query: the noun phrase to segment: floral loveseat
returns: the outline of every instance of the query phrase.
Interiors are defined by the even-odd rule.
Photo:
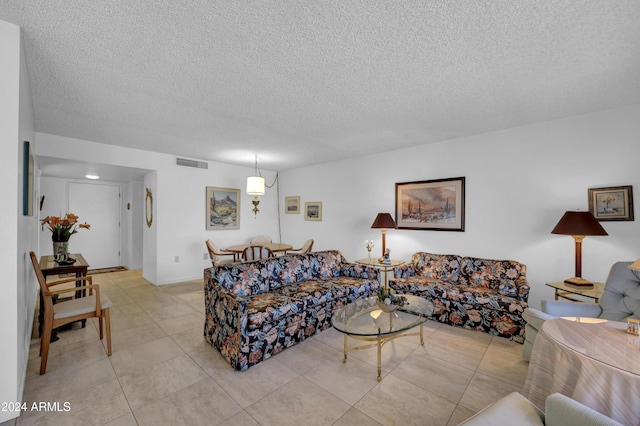
[[[236,370],[244,370],[331,326],[331,315],[337,308],[360,298],[374,295],[379,287],[379,273],[377,269],[347,262],[339,251],[325,251],[298,255],[287,255],[259,261],[228,264],[205,269],[205,318],[204,336]]]
[[[432,319],[452,325],[484,331],[490,334],[509,338],[519,343],[524,343],[525,322],[522,317],[523,310],[528,307],[527,303],[530,287],[526,279],[526,265],[508,260],[496,260],[417,252],[412,257],[411,262],[393,269],[393,278],[389,280],[389,286],[399,293],[407,293],[421,296],[433,302],[435,309]]]

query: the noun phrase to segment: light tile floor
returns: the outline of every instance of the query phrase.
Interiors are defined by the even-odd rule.
[[[153,286],[142,278],[139,270],[95,275],[94,280],[114,303],[111,314],[113,355],[107,358],[103,343],[98,338],[97,321],[91,321],[87,326],[60,333],[60,340],[52,344],[46,374],[39,376],[39,339],[32,340],[24,397],[27,407],[39,402],[59,403],[60,411],[25,410],[19,418],[5,423],[21,425],[41,424],[62,425],[301,425],[455,425],[507,393],[520,390],[525,381],[528,364],[521,356],[522,345],[482,333],[451,327],[430,320],[425,327],[425,346],[419,346],[417,336],[399,338],[383,347],[383,376],[381,382],[376,381],[376,350],[372,349],[350,352],[348,363],[342,364],[343,335],[331,328],[244,372],[235,372],[203,338],[204,300],[202,280],[164,286]]]

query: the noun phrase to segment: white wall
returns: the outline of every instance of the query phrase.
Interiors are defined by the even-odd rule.
[[[221,163],[209,162],[209,170],[175,166],[175,156],[115,146],[46,134],[37,133],[38,145],[37,155],[62,158],[95,163],[98,158],[101,163],[152,170],[145,178],[139,202],[144,207],[145,188],[149,187],[153,195],[153,223],[151,228],[143,227],[142,264],[145,278],[156,285],[201,278],[205,267],[210,266],[210,262],[202,258],[206,252],[204,241],[210,238],[218,242],[221,247],[246,242],[253,236],[259,234],[269,234],[274,240],[278,240],[277,203],[276,188],[270,189],[261,197],[260,212],[255,218],[252,212],[251,196],[244,194],[246,178],[254,173],[252,167],[242,167]],[[205,227],[205,188],[211,186],[241,189],[241,225],[239,230],[207,231]],[[264,177],[269,184],[274,181],[275,173],[262,170]],[[180,261],[175,262],[176,255]],[[141,217],[144,222],[144,212]]]
[[[0,353],[0,401],[6,402],[22,400],[37,287],[28,257],[28,252],[36,247],[35,218],[22,215],[23,141],[30,141],[33,147],[35,142],[34,121],[30,90],[26,76],[26,68],[21,43],[21,33],[19,27],[0,20],[0,94],[0,139],[2,143],[2,155],[0,159],[0,178],[3,183],[1,191],[4,211],[11,217],[15,213],[16,220],[8,219],[0,229],[0,266],[3,272],[3,283],[0,287],[0,339],[2,346]],[[15,412],[0,411],[0,423],[18,416]]]
[[[395,217],[395,183],[466,176],[466,232],[404,230],[388,230],[387,245],[394,259],[408,260],[415,251],[458,254],[490,258],[505,258],[521,261],[528,266],[527,275],[532,288],[529,300],[532,307],[539,307],[541,298],[552,298],[552,290],[544,284],[574,276],[574,243],[572,237],[549,234],[565,210],[588,209],[587,191],[589,187],[632,185],[640,198],[640,173],[637,165],[640,154],[640,104],[625,108],[615,109],[403,150],[281,172],[281,203],[285,196],[301,195],[301,204],[310,201],[323,201],[323,222],[304,221],[302,215],[282,214],[283,240],[297,245],[308,238],[315,238],[314,250],[338,248],[351,260],[367,257],[364,239],[374,239],[374,254],[381,248],[381,232],[370,228],[377,213],[387,211]],[[632,222],[600,222],[610,235],[606,237],[587,237],[583,244],[583,276],[594,281],[604,281],[612,263],[619,260],[633,260],[640,257],[640,211],[636,208],[636,220]]]

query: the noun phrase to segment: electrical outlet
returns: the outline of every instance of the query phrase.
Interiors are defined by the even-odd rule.
[[[207,254],[206,251],[203,255],[203,260],[208,260],[209,258],[208,252]]]
[[[179,256],[175,256],[174,261],[175,263],[179,263]]]

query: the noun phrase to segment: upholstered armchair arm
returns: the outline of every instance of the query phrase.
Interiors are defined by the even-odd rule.
[[[521,277],[517,279],[515,283],[518,290],[518,299],[522,301],[527,302],[528,300],[530,290],[530,286],[528,282],[525,277]]]
[[[620,423],[562,394],[555,393],[547,397],[545,404],[545,423],[549,425],[570,425],[593,426],[622,426]]]
[[[542,300],[541,303],[542,311],[556,317],[568,316],[579,317],[587,317],[596,318],[600,316],[602,309],[598,304],[585,302],[558,301],[552,300]]]
[[[535,330],[539,330],[542,325],[545,321],[553,319],[558,317],[533,308],[526,308],[523,312],[523,318],[529,326],[533,327]]]

